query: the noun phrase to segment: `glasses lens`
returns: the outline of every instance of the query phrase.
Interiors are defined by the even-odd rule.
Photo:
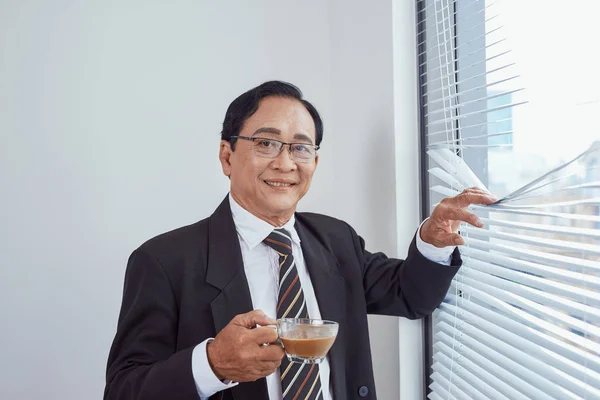
[[[293,144],[291,147],[292,155],[296,160],[303,161],[309,161],[315,158],[315,150],[312,146],[303,144]]]
[[[284,144],[276,140],[268,139],[261,139],[263,138],[254,140],[253,147],[255,154],[268,158],[275,158],[279,155]],[[312,145],[297,143],[289,145],[292,159],[298,162],[309,162],[315,159],[316,151]]]
[[[268,157],[277,157],[281,149],[282,145],[280,142],[272,140],[264,139],[259,139],[254,141],[254,149],[257,154]]]

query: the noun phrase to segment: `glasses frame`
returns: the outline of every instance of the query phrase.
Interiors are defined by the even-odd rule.
[[[311,162],[315,160],[317,156],[317,152],[321,147],[318,145],[314,145],[309,143],[293,142],[284,142],[276,139],[261,137],[235,136],[231,136],[229,141],[231,142],[235,139],[241,139],[253,142],[253,143],[257,140],[266,140],[280,143],[282,145],[280,151],[276,156],[272,157],[266,157],[262,154],[259,156],[270,159],[274,159],[278,157],[281,153],[286,145],[288,146],[288,151],[292,160],[302,163],[307,162]],[[301,145],[311,147],[314,149],[314,157],[311,159],[299,159],[295,157],[292,152],[292,145]]]

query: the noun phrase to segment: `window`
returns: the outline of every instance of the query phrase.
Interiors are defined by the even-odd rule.
[[[460,226],[467,243],[461,250],[464,263],[442,305],[428,321],[426,354],[428,398],[438,399],[600,399],[600,133],[596,119],[600,114],[600,74],[596,73],[600,35],[595,22],[600,6],[596,0],[583,0],[570,7],[553,3],[510,0],[417,0],[419,81],[420,85],[424,213],[428,215],[441,198],[450,196],[475,183],[485,186],[504,201],[490,207],[475,206],[471,209],[487,224],[484,229]]]

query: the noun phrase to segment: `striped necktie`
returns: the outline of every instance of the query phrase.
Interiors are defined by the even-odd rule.
[[[263,242],[277,252],[279,256],[279,289],[277,309],[277,318],[309,318],[305,299],[292,253],[292,243],[290,233],[284,229],[275,229]],[[310,364],[292,363],[284,356],[280,368],[280,376],[284,400],[306,400],[323,399],[319,368],[318,364]]]

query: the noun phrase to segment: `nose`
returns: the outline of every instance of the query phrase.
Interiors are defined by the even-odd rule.
[[[272,163],[272,166],[276,169],[287,171],[293,171],[297,168],[296,164],[292,158],[290,149],[291,149],[289,145],[284,145],[279,154]]]

